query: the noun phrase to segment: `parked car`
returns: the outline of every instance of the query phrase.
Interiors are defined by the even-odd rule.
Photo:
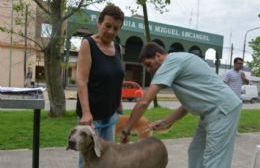
[[[254,103],[258,98],[258,93],[257,86],[253,85],[243,85],[242,88],[241,94],[241,98],[243,101],[244,102],[249,101],[250,103]]]
[[[135,100],[135,101],[142,97],[143,95],[143,91],[141,86],[137,83],[133,81],[125,81],[123,82],[122,95],[122,99],[125,100],[131,101]]]

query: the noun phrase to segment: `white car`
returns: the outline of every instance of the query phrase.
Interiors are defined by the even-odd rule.
[[[244,101],[249,101],[250,103],[254,103],[258,98],[258,93],[257,86],[253,85],[244,85],[242,86],[241,95],[241,99]]]

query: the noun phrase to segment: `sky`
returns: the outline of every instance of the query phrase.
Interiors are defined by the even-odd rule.
[[[154,9],[153,5],[148,3],[147,6],[149,20],[161,23],[183,27],[216,34],[223,35],[224,39],[222,63],[229,64],[231,52],[231,43],[233,43],[234,48],[233,57],[242,57],[243,46],[245,34],[249,29],[259,27],[259,29],[253,31],[249,31],[247,35],[246,42],[250,41],[260,35],[260,21],[258,14],[260,14],[260,0],[171,0],[171,4],[165,8],[169,11],[162,14]],[[132,8],[136,7],[136,0],[112,0],[110,1],[122,9],[126,16],[131,16],[132,14],[128,7],[131,6]],[[252,49],[246,44],[245,61],[252,61]],[[99,5],[93,5],[88,8],[90,9],[100,11],[104,8],[105,4],[101,4]],[[206,57],[206,59],[214,59],[214,54],[209,53]],[[138,14],[142,15],[142,10],[138,9]]]

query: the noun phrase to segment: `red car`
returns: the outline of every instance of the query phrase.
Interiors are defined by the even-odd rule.
[[[142,88],[138,83],[131,81],[124,81],[122,91],[122,99],[125,100],[131,101],[133,100],[137,100],[143,96],[143,92]]]

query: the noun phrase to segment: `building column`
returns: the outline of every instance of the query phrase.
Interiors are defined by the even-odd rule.
[[[216,59],[215,63],[216,71],[217,75],[219,72],[220,60],[217,52],[216,55]]]

